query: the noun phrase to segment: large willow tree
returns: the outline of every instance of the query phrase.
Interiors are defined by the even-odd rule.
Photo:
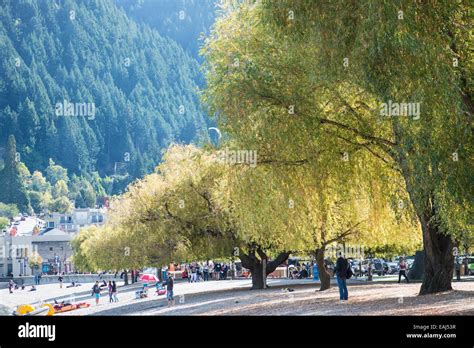
[[[353,152],[366,152],[367,170],[379,175],[378,181],[383,183],[386,168],[392,171],[391,197],[408,196],[407,201],[398,199],[400,209],[413,210],[421,227],[425,259],[425,272],[420,294],[450,290],[453,264],[453,242],[472,238],[473,195],[472,174],[473,170],[472,29],[468,20],[468,2],[460,1],[421,2],[365,1],[329,2],[293,0],[255,2],[251,5],[230,3],[224,10],[224,15],[217,23],[203,51],[207,61],[208,86],[204,98],[211,110],[217,114],[220,127],[233,137],[240,146],[257,150],[265,164],[291,166],[312,163],[319,152],[336,150],[349,165],[356,165]],[[322,164],[332,174],[343,169],[335,167],[335,160],[330,160]],[[396,107],[404,103],[412,108],[395,113]],[[309,165],[307,175],[311,175],[314,166]],[[403,185],[393,185],[400,179]]]
[[[163,157],[164,161],[155,172],[129,186],[127,192],[112,201],[109,220],[105,228],[92,228],[83,230],[73,242],[75,250],[75,261],[83,267],[96,270],[102,269],[138,268],[148,266],[160,266],[172,262],[192,261],[219,258],[240,258],[243,266],[252,272],[252,288],[257,289],[265,288],[265,278],[289,257],[289,242],[296,239],[288,237],[285,224],[273,225],[271,230],[246,229],[235,212],[235,207],[241,204],[240,198],[231,184],[239,185],[238,173],[249,168],[233,168],[212,151],[204,151],[193,146],[175,146],[170,147]],[[288,238],[282,239],[277,236],[284,236]]]
[[[419,239],[413,237],[414,225],[406,211],[396,216],[396,206],[384,197],[384,187],[392,185],[393,181],[375,181],[363,173],[367,165],[352,166],[341,161],[339,175],[330,175],[326,170],[313,170],[310,176],[304,166],[272,167],[264,160],[254,168],[244,163],[227,163],[216,151],[207,151],[191,146],[172,146],[164,155],[164,161],[154,173],[131,185],[126,193],[112,201],[109,220],[105,228],[84,229],[73,242],[76,266],[88,269],[127,269],[161,265],[171,262],[233,257],[240,259],[244,267],[251,271],[253,289],[265,289],[267,276],[289,257],[290,253],[313,254],[318,262],[322,281],[321,291],[330,287],[329,276],[324,270],[324,251],[335,243],[351,242],[367,246],[396,245],[414,250]],[[316,163],[326,163],[334,153],[318,154]],[[344,185],[349,178],[353,181],[352,186]],[[398,242],[395,236],[402,237]],[[355,178],[364,178],[356,182]]]

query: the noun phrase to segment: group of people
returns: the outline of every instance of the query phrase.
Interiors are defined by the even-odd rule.
[[[10,279],[8,285],[9,293],[12,294],[14,290],[19,290],[17,289],[25,290],[25,286],[23,283],[19,285],[20,284],[15,283],[12,279]],[[37,290],[35,285],[32,285],[28,291],[35,291]]]
[[[107,288],[108,290],[109,299],[109,303],[116,302],[118,302],[117,290],[117,286],[115,281],[109,281],[108,283],[104,280],[103,280],[101,285],[98,280],[95,283],[92,288],[92,294],[95,298],[96,305],[98,305],[99,304],[102,288]]]
[[[210,279],[219,280],[223,280],[227,279],[231,266],[225,263],[213,263],[212,261],[208,261],[204,263],[194,262],[185,266],[185,270],[188,281],[189,282],[209,281]]]
[[[165,293],[164,289],[166,286],[166,291],[168,306],[174,305],[174,292],[173,294],[174,286],[174,277],[172,273],[168,271],[165,278],[166,278],[164,282],[157,281],[155,285],[156,289],[156,294],[161,295]],[[143,298],[148,297],[148,283],[144,283],[142,288],[136,291],[135,294],[136,299],[140,299]]]
[[[40,285],[42,275],[40,272],[39,274],[35,274],[34,277],[35,285]]]

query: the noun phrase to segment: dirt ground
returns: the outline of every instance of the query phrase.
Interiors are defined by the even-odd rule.
[[[121,294],[121,302],[113,304],[106,303],[106,299],[102,300],[104,304],[64,314],[71,315],[260,315],[404,315],[474,315],[474,282],[453,282],[453,291],[433,295],[417,296],[421,283],[410,284],[353,282],[348,286],[349,294],[349,302],[340,304],[337,286],[333,285],[331,289],[321,292],[316,290],[316,285],[312,283],[276,285],[266,290],[249,290],[245,288],[234,288],[223,290],[212,290],[201,292],[187,293],[183,291],[178,291],[175,297],[175,307],[168,308],[164,297],[153,296],[147,299],[138,300],[134,299],[133,291]],[[188,285],[205,287],[206,283],[188,284]]]

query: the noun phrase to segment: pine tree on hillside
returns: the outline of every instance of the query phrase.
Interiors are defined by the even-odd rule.
[[[19,160],[17,157],[15,136],[11,135],[8,137],[7,152],[4,169],[0,173],[0,201],[6,203],[13,203],[23,212],[30,211],[30,206],[29,199],[27,193],[25,184],[21,179],[19,168]]]

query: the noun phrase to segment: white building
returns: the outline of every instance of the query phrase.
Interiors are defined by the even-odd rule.
[[[83,227],[91,225],[95,225],[99,226],[104,224],[106,220],[106,209],[79,208],[75,208],[71,213],[59,214],[61,213],[52,213],[45,216],[46,223],[46,227],[51,228],[56,228],[65,232],[70,233],[75,233],[79,231]]]
[[[69,214],[52,213],[45,216],[44,220],[33,217],[21,217],[15,218],[12,224],[0,236],[0,277],[6,277],[12,275],[16,277],[20,275],[25,276],[32,275],[39,272],[53,274],[57,272],[63,272],[67,273],[73,270],[73,266],[70,261],[72,250],[70,242],[82,227],[93,225],[99,226],[104,224],[106,219],[106,211],[102,209],[75,209]],[[29,265],[29,258],[34,251],[41,256],[43,262],[39,269],[32,269]]]
[[[8,235],[0,236],[0,277],[5,277],[12,274],[16,277],[20,275],[25,276],[32,275],[36,272],[50,273],[71,271],[72,266],[70,262],[70,257],[73,253],[70,244],[73,235],[54,229],[42,235],[34,235],[12,236]],[[38,253],[42,258],[42,264],[40,268],[35,270],[29,266],[29,258],[34,252]]]

